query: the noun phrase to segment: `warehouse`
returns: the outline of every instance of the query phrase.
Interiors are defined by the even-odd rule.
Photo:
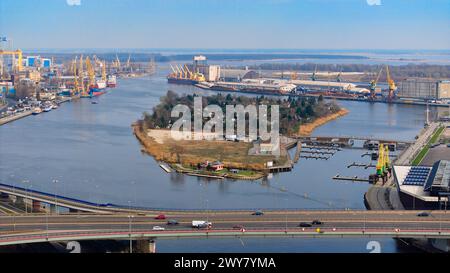
[[[409,98],[432,99],[439,99],[437,100],[446,99],[450,99],[450,81],[446,80],[425,79],[421,78],[409,78],[398,83],[397,97]]]
[[[245,79],[256,79],[260,77],[259,73],[253,70],[237,69],[222,69],[221,72],[221,80],[227,82],[240,82]]]

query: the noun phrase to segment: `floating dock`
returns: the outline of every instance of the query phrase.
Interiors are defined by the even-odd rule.
[[[361,178],[357,176],[351,177],[341,176],[338,174],[331,179],[336,180],[348,181],[361,182],[369,182],[369,179],[367,178]]]
[[[355,162],[351,163],[351,164],[347,166],[347,168],[356,167],[362,167],[366,169],[369,168],[375,167],[377,166],[371,163],[367,164],[363,163],[358,163]]]

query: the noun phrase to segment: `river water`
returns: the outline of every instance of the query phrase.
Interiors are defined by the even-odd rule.
[[[153,158],[141,152],[141,146],[132,133],[130,125],[159,102],[159,98],[169,89],[180,92],[205,94],[209,92],[189,86],[168,85],[164,77],[165,71],[153,77],[133,79],[120,79],[118,87],[107,94],[97,98],[98,104],[91,104],[91,100],[85,99],[63,104],[56,110],[36,116],[31,116],[0,127],[0,181],[5,183],[96,202],[159,208],[225,209],[230,208],[307,208],[314,209],[347,208],[364,209],[363,195],[369,186],[364,183],[335,182],[330,178],[336,174],[366,176],[372,171],[345,167],[352,162],[369,162],[369,157],[361,157],[363,150],[353,149],[340,151],[328,160],[309,160],[301,159],[292,172],[273,175],[270,179],[256,182],[225,180],[210,180],[164,172]],[[350,114],[316,129],[315,135],[339,135],[370,136],[408,140],[413,140],[423,126],[426,109],[421,106],[375,104],[341,101],[341,105],[349,110]],[[328,252],[322,248],[314,248],[314,242],[302,239],[282,239],[282,248],[275,248],[269,239],[245,246],[235,239],[221,240],[217,251],[236,251],[235,242],[245,251],[311,251]],[[321,240],[319,244],[330,244],[332,251],[366,252],[365,247],[359,248],[367,239],[355,240],[355,248],[347,248],[345,244],[350,240]],[[161,241],[161,251],[189,251],[182,241]],[[393,240],[384,238],[387,251],[394,252],[398,250]],[[216,244],[213,239],[197,243],[201,246],[205,244]],[[55,178],[59,183],[52,183]]]

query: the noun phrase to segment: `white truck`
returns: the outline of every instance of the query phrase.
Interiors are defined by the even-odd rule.
[[[192,223],[192,228],[205,228],[210,229],[212,227],[212,223],[210,222],[205,221],[193,220]]]

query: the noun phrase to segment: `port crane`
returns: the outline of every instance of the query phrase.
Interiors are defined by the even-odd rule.
[[[317,66],[316,64],[314,72],[312,73],[311,78],[312,81],[316,81]]]
[[[387,83],[388,83],[389,91],[388,97],[388,101],[392,101],[393,98],[394,100],[395,94],[396,89],[397,91],[397,87],[393,79],[391,78],[388,65],[386,65]]]
[[[89,94],[88,96],[87,92],[84,81],[84,72],[83,65],[84,67],[83,59],[83,55],[81,55],[79,65],[78,76],[81,92],[81,97],[89,97]]]
[[[376,93],[375,94],[376,90],[377,84],[382,72],[383,68],[382,67],[378,73],[376,78],[370,82],[370,88],[369,86],[370,94],[370,98],[371,100],[375,99]]]
[[[100,71],[102,71],[101,75],[102,81],[105,81],[106,83],[106,77],[107,79],[106,72],[106,62],[104,61],[105,62],[101,62],[101,66],[102,70]]]
[[[75,94],[78,94],[79,92],[78,73],[77,75],[77,58],[76,56],[72,63],[72,67],[74,78],[74,89],[73,89]]]
[[[337,82],[341,82],[342,81],[341,77],[342,71],[342,67],[340,71],[337,75],[336,80]]]
[[[113,62],[113,68],[114,66],[117,70],[121,70],[120,69],[121,64],[117,54],[116,53],[116,58]]]
[[[89,82],[89,86],[93,86],[95,83],[95,72],[89,57],[86,57],[85,64],[86,62],[86,68],[88,75]]]

